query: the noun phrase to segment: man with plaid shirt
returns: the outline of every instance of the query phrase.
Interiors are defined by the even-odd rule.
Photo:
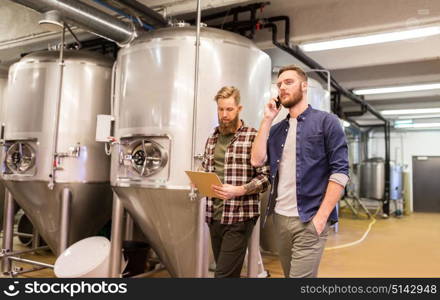
[[[256,168],[250,164],[252,144],[256,136],[257,132],[254,128],[248,127],[238,118],[241,110],[239,89],[232,87],[222,87],[216,96],[219,125],[208,139],[206,143],[204,157],[202,163],[202,169],[206,172],[215,172],[223,182],[223,186],[212,186],[213,191],[217,194],[218,198],[208,198],[206,208],[206,220],[209,227],[213,252],[216,263],[215,278],[231,277],[239,277],[245,256],[248,241],[260,213],[259,194],[267,189],[269,183],[268,178],[268,167],[264,166]]]

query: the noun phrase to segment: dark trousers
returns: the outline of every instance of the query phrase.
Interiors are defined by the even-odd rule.
[[[213,252],[216,264],[215,278],[221,278],[234,277],[239,278],[246,253],[247,246],[250,235],[251,236],[253,228],[256,222],[256,218],[242,222],[228,225],[229,224],[222,224],[218,221],[214,220],[209,226]]]

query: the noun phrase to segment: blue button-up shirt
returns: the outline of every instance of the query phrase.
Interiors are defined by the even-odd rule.
[[[337,117],[333,114],[313,109],[310,105],[303,113],[297,117],[296,152],[296,184],[297,204],[299,216],[302,222],[309,222],[317,212],[323,200],[330,176],[333,174],[341,173],[348,176],[348,155],[346,139],[341,125]],[[278,176],[279,165],[283,153],[283,149],[289,129],[289,121],[290,115],[287,115],[285,119],[271,127],[269,137],[267,143],[267,150],[268,160],[270,167],[270,179],[272,186],[269,201],[269,207],[266,211],[266,216],[273,212],[277,196]],[[330,221],[333,223],[337,222],[338,216],[335,208],[330,215]]]

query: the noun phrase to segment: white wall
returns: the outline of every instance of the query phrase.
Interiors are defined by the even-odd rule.
[[[409,172],[410,184],[409,188],[410,190],[410,205],[411,211],[413,211],[412,176],[412,156],[440,156],[440,130],[427,130],[425,131],[394,131],[391,133],[390,144],[390,159],[398,163],[402,163],[402,152],[403,154],[403,163],[405,166],[404,171]],[[369,142],[368,148],[369,158],[374,157],[384,157],[385,150],[383,134],[382,132],[378,132],[373,135]]]

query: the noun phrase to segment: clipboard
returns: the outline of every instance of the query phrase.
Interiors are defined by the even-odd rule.
[[[211,185],[217,185],[221,186],[222,184],[217,174],[208,172],[185,171],[185,172],[190,179],[191,181],[204,196],[211,197],[218,197],[218,195],[214,193],[214,192],[211,187]]]

